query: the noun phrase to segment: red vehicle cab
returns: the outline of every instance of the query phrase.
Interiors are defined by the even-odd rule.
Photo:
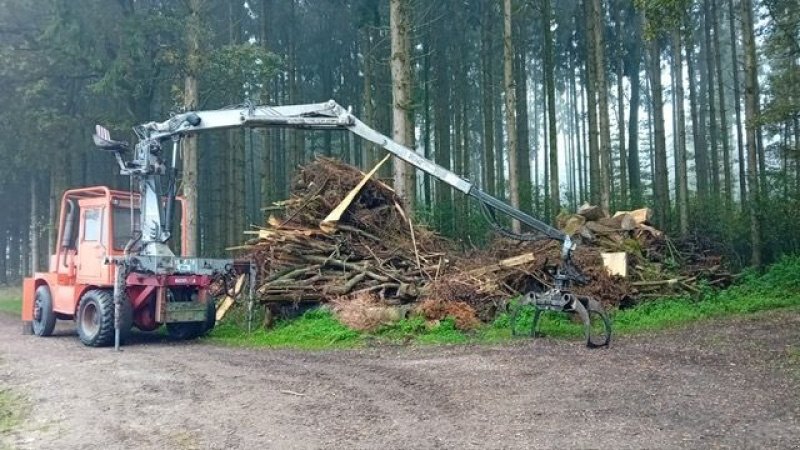
[[[128,192],[111,190],[106,187],[89,187],[66,191],[62,198],[56,254],[50,256],[48,272],[39,272],[24,280],[22,317],[24,332],[44,336],[52,334],[56,320],[75,320],[79,337],[84,344],[92,346],[110,345],[113,341],[114,325],[114,307],[113,290],[118,266],[113,262],[115,257],[123,257],[139,222],[138,197]],[[211,275],[159,274],[132,271],[126,276],[125,293],[127,298],[122,308],[120,331],[124,339],[132,325],[149,332],[165,322],[170,334],[178,338],[189,338],[198,336],[213,326],[214,309],[213,301],[208,294],[208,288],[212,281]],[[181,220],[181,238],[185,237],[186,224]],[[181,250],[186,248],[185,241],[181,241]]]

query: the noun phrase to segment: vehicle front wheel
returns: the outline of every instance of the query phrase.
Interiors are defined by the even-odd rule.
[[[56,315],[53,308],[53,300],[48,286],[42,285],[37,288],[34,295],[33,318],[31,325],[34,334],[38,336],[50,336],[54,329],[56,322]]]
[[[194,339],[204,334],[205,330],[205,322],[176,322],[166,324],[167,333],[171,339],[178,340],[189,340]]]
[[[114,340],[114,304],[113,295],[110,291],[102,290],[90,290],[83,295],[79,304],[77,318],[77,330],[81,342],[88,346],[98,347],[111,345]]]

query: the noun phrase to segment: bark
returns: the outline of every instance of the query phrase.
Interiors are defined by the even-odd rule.
[[[390,0],[391,59],[391,64],[393,107],[393,139],[399,143],[411,149],[415,148],[412,92],[410,35],[411,29],[411,14],[409,0]],[[415,203],[415,171],[413,167],[402,161],[395,159],[393,163],[394,189],[405,202],[406,213],[413,215]]]
[[[710,31],[712,26],[710,22],[711,13],[709,0],[703,0],[704,12],[704,66],[707,84],[708,105],[709,115],[710,145],[709,151],[711,163],[709,169],[709,173],[711,181],[711,191],[714,199],[720,199],[720,183],[718,153],[718,130],[716,118],[716,113],[714,85],[715,76],[714,73],[714,62]]]
[[[7,229],[7,244],[8,248],[7,277],[9,282],[17,282],[19,278],[21,263],[21,253],[20,255],[21,244],[19,239],[20,233],[19,224],[19,220],[11,220]]]
[[[8,284],[7,270],[8,256],[8,239],[7,224],[0,222],[0,253],[3,256],[0,260],[0,285],[4,285]]]
[[[585,192],[584,187],[584,179],[583,174],[584,168],[582,163],[583,157],[581,144],[583,140],[583,133],[581,127],[580,114],[581,108],[577,91],[575,68],[573,67],[570,71],[569,76],[573,108],[573,131],[575,138],[575,147],[576,152],[575,159],[577,167],[577,185],[576,202],[583,201]]]
[[[634,42],[631,56],[630,57],[630,68],[629,79],[631,87],[631,95],[628,127],[629,126],[628,156],[629,184],[630,188],[631,204],[635,206],[641,206],[643,201],[642,194],[639,152],[639,119],[640,89],[641,81],[640,77],[641,47],[642,24],[641,13],[635,13],[633,26],[634,28]]]
[[[720,126],[723,155],[724,190],[723,195],[725,210],[730,212],[732,205],[732,180],[731,163],[729,141],[729,130],[727,124],[726,96],[724,88],[721,57],[721,49],[719,36],[720,32],[717,10],[717,5],[716,0],[711,0],[713,31],[713,39],[714,59],[716,70],[716,76],[718,93]]]
[[[757,75],[754,28],[753,19],[753,9],[751,0],[741,0],[742,29],[744,56],[745,94],[745,111],[748,165],[747,170],[747,178],[750,198],[749,203],[751,254],[751,265],[760,266],[762,262],[761,247],[761,225],[758,211],[760,196],[759,182],[757,171],[757,154],[756,143],[758,131],[758,118]]]
[[[34,174],[30,178],[30,227],[29,234],[31,255],[30,256],[30,275],[40,270],[39,269],[39,240],[38,219],[37,178]]]
[[[648,43],[648,71],[651,93],[652,115],[654,135],[653,168],[653,184],[655,213],[657,225],[664,227],[668,226],[669,208],[668,179],[664,123],[659,43],[657,39],[650,39]]]
[[[425,158],[430,159],[432,155],[431,148],[431,121],[430,110],[431,106],[430,97],[430,74],[431,70],[430,63],[430,34],[428,31],[425,36],[423,63],[423,145]],[[423,182],[424,200],[426,207],[431,207],[431,176],[423,176]]]
[[[435,129],[435,161],[440,165],[446,168],[451,169],[452,148],[451,135],[451,107],[450,82],[451,78],[450,69],[450,62],[448,58],[449,48],[443,40],[439,39],[435,41],[434,68],[434,73],[436,96],[434,103]],[[435,185],[435,207],[437,211],[438,224],[440,229],[447,233],[452,232],[452,192],[450,187],[438,181]]]
[[[551,29],[552,15],[550,7],[550,0],[543,0],[543,17],[545,56],[544,69],[547,94],[547,111],[549,130],[549,189],[551,217],[555,217],[560,212],[559,171],[556,112],[555,101],[555,78],[554,73],[555,67],[554,48],[553,38]]]
[[[526,65],[527,57],[527,49],[523,41],[517,47],[515,62],[517,129],[519,192],[520,209],[532,214],[532,190],[530,158],[528,103],[528,86],[527,82],[528,76]],[[466,90],[467,82],[466,78],[469,68],[467,64],[467,55],[463,54],[464,67],[462,68],[460,78],[465,86],[460,96],[465,109],[468,96]],[[467,134],[463,133],[465,140],[463,148],[466,153]],[[465,124],[468,117],[465,110],[463,115]],[[516,29],[521,29],[517,24]],[[464,161],[469,161],[465,156]],[[522,34],[518,31],[518,35]]]
[[[624,2],[617,0],[615,11],[615,31],[618,42],[616,47],[617,65],[616,76],[617,80],[617,117],[620,169],[620,202],[623,208],[628,207],[628,181],[627,156],[625,146],[625,105],[623,81],[624,63],[624,42],[622,30],[622,13]]]
[[[672,76],[675,86],[675,109],[676,123],[675,150],[676,196],[680,234],[685,236],[688,231],[688,183],[686,149],[686,130],[684,104],[682,50],[681,28],[677,26],[672,32],[672,45],[673,49],[672,60]]]
[[[698,197],[703,204],[708,198],[708,170],[706,142],[705,117],[703,113],[704,108],[700,107],[698,97],[695,65],[693,33],[691,23],[691,18],[687,15],[689,23],[687,28],[686,37],[687,61],[689,85],[690,104],[692,125],[695,166],[695,172]]]
[[[744,142],[742,129],[741,110],[741,97],[739,75],[739,69],[737,49],[736,29],[733,0],[727,0],[731,51],[731,60],[733,81],[734,103],[736,126],[737,146],[740,202],[743,208],[747,201],[747,189],[745,167]]]
[[[519,189],[518,166],[516,114],[516,96],[513,63],[514,57],[512,27],[512,15],[511,0],[504,0],[504,29],[503,33],[504,61],[504,80],[507,139],[507,147],[509,166],[509,202],[514,207],[519,208]],[[520,232],[520,222],[512,219],[512,230]]]
[[[596,204],[600,203],[600,163],[598,147],[598,135],[599,133],[597,121],[596,71],[597,67],[595,62],[596,54],[594,50],[594,20],[591,19],[593,13],[592,0],[584,0],[586,23],[586,40],[587,38],[586,49],[587,56],[586,64],[587,110],[588,123],[589,171],[589,177],[590,197],[591,203]]]
[[[191,256],[197,255],[198,245],[198,197],[197,192],[198,156],[197,136],[190,136],[184,138],[183,151],[183,194],[185,203],[186,243],[186,255]],[[189,111],[196,110],[198,105],[198,77],[200,73],[200,59],[202,58],[200,46],[201,35],[203,31],[202,14],[204,0],[188,0],[189,16],[187,22],[187,56],[186,73],[184,81],[184,107]]]
[[[492,0],[485,0],[486,11],[483,17],[481,46],[482,80],[482,105],[483,127],[483,144],[484,148],[483,157],[483,187],[491,195],[496,195],[495,162],[494,117],[494,104],[493,87],[494,81],[492,57],[492,37],[494,32],[493,28]]]
[[[607,83],[605,67],[605,49],[603,24],[605,15],[602,0],[593,0],[593,13],[591,17],[594,22],[593,28],[596,71],[596,84],[598,104],[598,117],[600,137],[599,155],[600,197],[600,204],[606,212],[610,211],[610,199],[611,191],[610,184],[611,154],[610,125],[608,107]]]

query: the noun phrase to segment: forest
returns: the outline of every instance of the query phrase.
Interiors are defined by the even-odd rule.
[[[46,270],[47,255],[55,252],[60,196],[68,188],[97,185],[129,189],[129,178],[121,176],[113,157],[91,145],[94,124],[103,124],[116,136],[134,142],[132,127],[186,110],[223,108],[233,105],[315,103],[335,99],[366,123],[477,184],[487,192],[548,222],[588,201],[610,212],[648,206],[654,211],[654,224],[674,237],[700,236],[721,246],[734,266],[761,266],[800,249],[796,217],[800,209],[800,5],[794,0],[249,0],[0,0],[0,284],[13,283],[36,270]],[[297,168],[323,154],[368,170],[383,157],[383,151],[344,132],[238,129],[201,135],[184,151],[180,187],[190,203],[190,253],[218,257],[243,240],[243,230],[265,222],[272,203],[287,198]],[[416,219],[467,245],[481,245],[489,231],[476,207],[446,185],[396,162],[382,171]]]

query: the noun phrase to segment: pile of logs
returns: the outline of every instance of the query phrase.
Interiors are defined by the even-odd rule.
[[[370,293],[389,302],[402,303],[417,300],[422,286],[435,277],[445,267],[446,242],[430,231],[411,223],[404,214],[400,201],[391,188],[352,167],[331,159],[320,158],[303,168],[293,182],[292,197],[278,204],[283,213],[281,217],[271,216],[266,226],[246,232],[254,236],[239,250],[245,250],[256,263],[259,272],[257,293],[260,302],[273,302],[315,300],[330,301],[342,296]],[[337,211],[339,216],[331,218],[331,213]]]
[[[451,242],[409,220],[393,190],[373,177],[380,164],[367,174],[335,160],[319,158],[304,167],[293,181],[290,198],[271,207],[275,212],[266,225],[247,232],[252,237],[240,248],[258,267],[257,299],[264,304],[310,301],[333,302],[336,308],[363,322],[370,315],[370,324],[382,322],[383,315],[359,314],[358,305],[371,310],[379,306],[417,303],[404,309],[422,312],[437,321],[441,311],[458,311],[463,327],[474,326],[473,315],[485,321],[491,320],[505,301],[521,292],[546,289],[552,286],[555,269],[560,259],[560,243],[552,241],[518,242],[500,238],[481,251],[457,252]],[[574,288],[577,293],[596,297],[608,306],[627,306],[647,297],[699,292],[699,281],[722,287],[732,279],[719,257],[697,238],[688,246],[680,242],[675,243],[649,223],[652,212],[648,209],[619,212],[609,217],[599,207],[584,205],[575,213],[557,217],[557,225],[579,243],[573,257],[575,264],[590,281]],[[349,298],[352,303],[350,309],[343,307]]]

